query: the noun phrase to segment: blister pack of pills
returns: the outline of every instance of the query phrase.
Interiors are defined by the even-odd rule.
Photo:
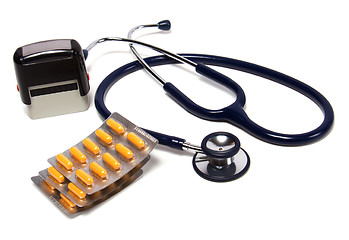
[[[110,197],[127,186],[139,177],[142,173],[141,169],[150,157],[150,153],[157,144],[158,141],[153,137],[117,113],[113,113],[97,130],[92,133],[79,143],[49,159],[50,167],[39,172],[39,175],[32,178],[32,180],[55,204],[59,208],[68,215],[72,215],[87,209]]]

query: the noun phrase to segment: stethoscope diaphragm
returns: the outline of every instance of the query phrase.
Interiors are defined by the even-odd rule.
[[[240,148],[240,142],[238,138],[232,134],[225,132],[215,132],[204,138],[201,145],[202,152],[198,152],[194,155],[192,163],[194,169],[198,175],[207,180],[218,182],[223,182],[236,180],[242,176],[248,171],[250,164],[250,158],[246,151]]]

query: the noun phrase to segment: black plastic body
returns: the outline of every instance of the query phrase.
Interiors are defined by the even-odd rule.
[[[21,97],[23,103],[27,105],[31,105],[31,96],[28,88],[41,85],[62,82],[72,80],[77,80],[77,82],[81,96],[87,95],[90,90],[83,52],[81,47],[77,41],[70,39],[63,39],[61,40],[50,40],[31,44],[18,48],[15,52],[13,57],[18,86]],[[56,92],[63,91],[73,90],[70,86],[52,89],[46,88],[42,94],[50,93],[50,91]]]
[[[169,31],[171,28],[171,24],[169,20],[165,20],[158,22],[158,27],[160,30]]]

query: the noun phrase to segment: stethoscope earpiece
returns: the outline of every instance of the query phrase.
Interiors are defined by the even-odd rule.
[[[193,167],[198,175],[207,180],[217,182],[226,182],[235,180],[241,177],[248,171],[250,164],[250,159],[246,151],[240,148],[240,142],[238,138],[232,134],[225,132],[216,132],[210,134],[203,139],[201,146],[202,152],[197,152],[193,158]]]

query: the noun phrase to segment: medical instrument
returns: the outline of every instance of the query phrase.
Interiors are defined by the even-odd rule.
[[[95,105],[98,111],[103,118],[109,117],[110,112],[104,102],[107,92],[115,82],[128,75],[136,71],[144,68],[157,80],[163,85],[163,89],[178,103],[189,112],[203,119],[214,121],[225,121],[234,124],[248,133],[257,138],[272,144],[287,146],[298,146],[312,143],[322,138],[328,134],[332,127],[334,119],[334,115],[333,110],[329,102],[316,90],[302,82],[284,74],[275,71],[258,65],[234,59],[216,56],[200,54],[175,54],[154,46],[136,41],[131,39],[109,38],[102,38],[91,43],[86,51],[88,52],[99,43],[107,41],[122,41],[131,43],[130,47],[138,60],[125,65],[115,70],[104,79],[98,88],[95,97]],[[324,114],[324,120],[316,129],[302,134],[287,134],[279,133],[263,128],[249,118],[244,109],[246,98],[242,88],[235,82],[228,77],[205,65],[210,65],[223,67],[241,71],[262,77],[286,86],[304,95],[317,104]],[[192,101],[171,83],[166,81],[150,67],[176,63],[185,63],[195,67],[196,72],[224,86],[233,92],[236,96],[235,102],[225,108],[214,110],[203,108]],[[205,152],[202,148],[189,143],[184,139],[168,135],[145,129],[149,133],[158,139],[160,144],[181,150],[193,150],[199,153]],[[143,59],[134,48],[134,44],[148,47],[165,55],[152,57]],[[170,21],[162,21],[157,24],[141,25],[132,29],[127,37],[131,38],[132,34],[135,30],[150,27],[157,27],[161,30],[170,30]],[[245,156],[245,164],[244,168],[249,166],[249,158]],[[221,157],[227,159],[233,156],[225,155]],[[195,170],[195,155],[192,162]],[[217,161],[207,161],[211,164]]]
[[[17,85],[22,101],[27,107],[27,111],[30,118],[35,119],[82,111],[87,110],[89,106],[88,93],[90,88],[88,80],[83,53],[81,47],[77,41],[69,39],[60,39],[56,40],[44,41],[31,44],[18,48],[15,52],[13,57],[17,79]]]
[[[152,48],[157,51],[162,52],[168,56],[160,56],[150,57],[144,60],[150,66],[155,66],[179,63],[178,61],[182,61],[195,66],[195,70],[200,74],[205,76],[221,84],[229,89],[236,94],[236,101],[232,104],[224,108],[216,110],[212,110],[204,108],[194,103],[171,83],[167,82],[163,85],[163,89],[185,109],[195,115],[201,118],[214,121],[227,121],[239,127],[254,136],[260,139],[273,144],[288,146],[293,146],[309,144],[318,140],[325,136],[330,130],[333,124],[334,116],[332,108],[329,102],[317,91],[306,84],[286,75],[267,68],[239,60],[228,58],[209,55],[195,54],[183,54],[178,55],[147,44],[143,44],[137,41],[118,38],[103,38],[92,43],[87,49],[88,52],[98,43],[109,41],[125,41],[141,45]],[[313,130],[306,133],[298,134],[286,134],[274,132],[260,126],[251,120],[245,112],[243,108],[246,100],[245,95],[241,87],[228,77],[206,66],[211,65],[224,67],[242,71],[256,75],[276,82],[286,86],[304,95],[317,104],[324,114],[324,119],[320,126]],[[109,116],[110,112],[104,104],[104,99],[107,92],[114,83],[129,74],[143,68],[139,62],[135,61],[119,68],[107,76],[102,82],[97,90],[95,98],[96,107],[101,116],[105,118]],[[159,134],[153,131],[146,130],[159,139],[159,143],[175,148],[180,149],[190,148],[183,138],[172,137],[165,134]],[[171,59],[173,56],[176,60]]]

